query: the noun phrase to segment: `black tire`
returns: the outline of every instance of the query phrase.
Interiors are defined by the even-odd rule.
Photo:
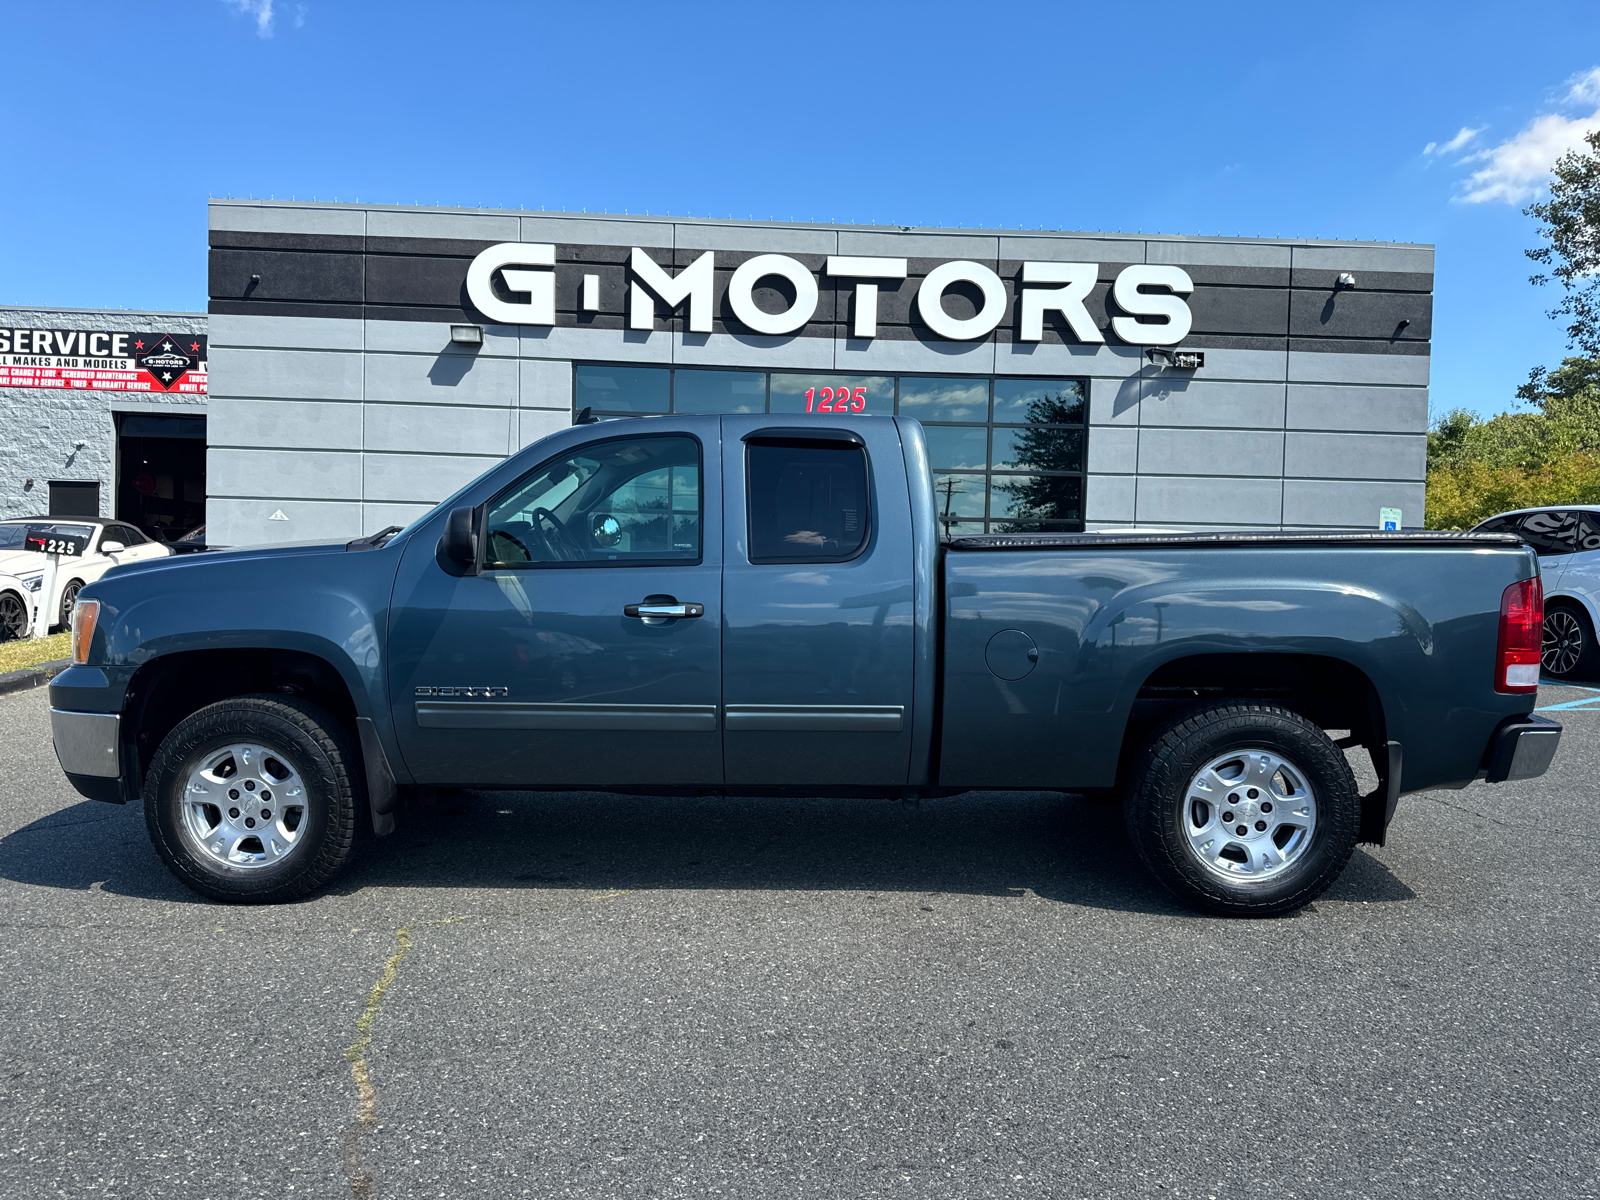
[[[1296,712],[1274,705],[1239,702],[1198,710],[1155,733],[1141,754],[1125,800],[1126,828],[1144,864],[1182,902],[1207,912],[1235,916],[1276,916],[1298,909],[1316,898],[1340,875],[1356,844],[1360,821],[1360,801],[1355,778],[1342,752],[1318,727]],[[1236,751],[1257,750],[1278,757],[1302,777],[1312,795],[1308,831],[1300,835],[1287,825],[1257,835],[1254,819],[1293,820],[1281,800],[1276,819],[1251,810],[1248,824],[1223,826],[1222,816],[1232,819],[1231,802],[1260,807],[1260,799],[1243,800],[1249,779],[1218,799],[1216,839],[1245,857],[1243,867],[1234,858],[1205,867],[1184,826],[1207,803],[1190,790],[1201,770]],[[1294,856],[1271,875],[1250,878],[1256,851],[1267,852],[1262,836],[1275,839],[1286,832]],[[1247,831],[1242,841],[1229,832],[1233,828]]]
[[[354,844],[357,816],[364,798],[354,740],[325,709],[295,697],[258,695],[227,699],[204,708],[182,720],[160,744],[147,774],[144,795],[146,824],[158,854],[177,877],[195,891],[214,900],[232,903],[279,903],[294,900],[321,886],[347,862]],[[210,757],[236,743],[251,743],[264,749],[263,764],[277,754],[294,769],[304,792],[296,829],[297,839],[282,861],[235,867],[206,854],[182,805],[192,775]]]
[[[1594,627],[1586,611],[1579,605],[1568,602],[1558,601],[1547,605],[1544,620],[1541,666],[1544,674],[1559,680],[1589,680],[1600,676],[1600,648],[1597,648]]]
[[[75,579],[68,582],[63,589],[57,629],[70,629],[72,613],[78,595],[84,586],[83,581]]]
[[[14,640],[26,638],[30,630],[31,618],[28,605],[22,597],[13,591],[0,592],[0,641]]]

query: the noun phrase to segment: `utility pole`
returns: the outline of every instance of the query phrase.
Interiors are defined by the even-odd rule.
[[[955,477],[948,477],[937,486],[945,491],[944,510],[941,520],[948,536],[954,518],[951,517],[950,510],[954,494],[960,493],[965,494],[965,487],[958,487]]]

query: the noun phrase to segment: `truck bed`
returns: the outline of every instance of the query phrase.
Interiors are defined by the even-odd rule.
[[[1476,533],[1284,530],[1177,533],[1077,533],[990,535],[946,539],[941,554],[943,638],[939,781],[956,786],[1111,786],[1130,747],[1175,704],[1207,697],[1253,696],[1320,713],[1324,727],[1349,728],[1370,708],[1386,728],[1368,730],[1369,739],[1404,743],[1404,790],[1462,785],[1476,777],[1484,748],[1502,721],[1527,712],[1528,698],[1495,691],[1494,658],[1502,591],[1535,568],[1525,546],[1513,535]]]
[[[1120,533],[1113,531],[1074,533],[1028,533],[941,538],[943,546],[958,551],[1064,549],[1149,548],[1338,547],[1344,546],[1366,549],[1390,547],[1406,548],[1521,545],[1520,539],[1513,534],[1460,531],[1281,530],[1153,533]]]

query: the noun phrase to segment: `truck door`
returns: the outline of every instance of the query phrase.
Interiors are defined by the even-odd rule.
[[[720,784],[722,777],[720,730],[720,514],[717,493],[705,494],[705,466],[717,478],[716,419],[690,417],[677,432],[664,419],[642,435],[637,421],[601,426],[593,439],[559,451],[479,502],[480,573],[454,573],[437,557],[438,530],[411,540],[398,576],[390,628],[391,706],[405,761],[420,783],[467,785],[541,785]]]
[[[724,525],[723,635],[724,765],[728,785],[901,785],[907,783],[913,720],[913,579],[910,505],[898,432],[891,418],[860,418],[838,422],[797,416],[818,423],[786,427],[775,417],[723,417]]]

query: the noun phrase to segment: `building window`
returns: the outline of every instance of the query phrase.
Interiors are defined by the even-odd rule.
[[[99,518],[99,481],[49,481],[49,517],[80,517]]]
[[[924,423],[941,531],[953,534],[1077,531],[1084,525],[1088,390],[1084,379],[1005,377],[879,376],[580,364],[575,367],[574,405],[604,419],[654,413],[765,413],[846,412],[864,415],[906,415]]]

